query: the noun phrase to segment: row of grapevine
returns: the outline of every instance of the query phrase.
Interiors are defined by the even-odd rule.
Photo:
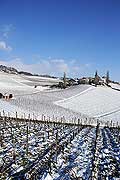
[[[18,118],[16,113],[16,117],[14,118],[3,116],[0,117],[0,179],[31,179],[45,179],[49,174],[52,179],[58,180],[65,179],[77,179],[81,178],[84,180],[101,178],[103,179],[107,177],[111,178],[114,177],[119,177],[120,167],[119,168],[120,160],[120,154],[119,156],[120,148],[119,142],[120,134],[120,127],[101,127],[99,122],[97,122],[97,126],[88,125],[79,120],[73,122],[64,122],[63,119],[59,121],[51,121],[49,118],[47,121],[44,115],[41,121],[30,119],[22,119]]]

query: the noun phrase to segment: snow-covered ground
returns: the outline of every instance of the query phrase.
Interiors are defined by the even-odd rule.
[[[48,78],[35,76],[31,76],[19,75],[11,74],[0,72],[0,85],[1,89],[9,89],[7,90],[12,89],[18,90],[16,89],[21,88],[22,91],[22,89],[29,88],[25,91],[29,90],[28,91],[31,89],[32,91],[34,87],[36,84],[38,89],[39,89],[39,87],[47,86],[58,83],[61,80],[53,78]]]
[[[75,126],[60,124],[38,123],[34,121],[29,122],[25,121],[19,121],[6,119],[2,117],[0,125],[0,179],[39,179],[46,180],[79,179],[88,180],[91,176],[96,175],[99,179],[112,178],[117,180],[117,177],[120,177],[120,152],[119,137],[120,133],[118,128],[111,128],[83,126]],[[62,117],[61,121],[71,121],[69,120],[77,121],[77,117],[82,121],[86,121],[86,117],[91,117],[87,122],[98,119],[105,121],[113,122],[120,121],[120,92],[107,87],[95,87],[87,85],[80,85],[61,90],[49,90],[49,87],[39,85],[39,88],[34,88],[36,81],[30,80],[33,85],[29,84],[29,79],[21,76],[4,74],[5,73],[0,73],[0,85],[2,93],[14,93],[14,99],[8,100],[0,99],[0,110],[2,115],[16,116],[16,112],[19,117],[28,118],[30,113],[31,119],[47,119],[51,118],[56,121]],[[47,85],[47,78],[45,82]]]
[[[112,120],[120,122],[120,92],[107,87],[96,87],[98,88],[92,87],[82,93],[79,94],[71,97],[70,98],[61,100],[56,102],[56,104],[65,108],[70,109],[76,112],[82,113],[90,116],[91,117],[100,118],[102,121],[102,119],[111,121]]]
[[[35,88],[34,87],[35,84],[36,86],[36,81],[34,81],[34,79],[37,79],[41,84],[41,80],[49,84],[50,81],[57,82],[58,82],[58,79],[47,78],[35,77],[22,76],[18,75],[14,75],[2,73],[0,73],[0,88],[1,86],[0,92],[4,94],[6,93],[10,94],[11,92],[14,96],[14,98],[8,101],[2,100],[1,98],[0,103],[0,111],[3,112],[3,111],[8,114],[8,112],[11,116],[15,116],[16,112],[16,110],[19,117],[23,116],[24,112],[27,118],[29,113],[32,118],[34,112],[34,117],[38,119],[41,119],[41,115],[44,114],[47,118],[51,117],[59,118],[59,119],[64,116],[66,119],[70,120],[75,117],[77,118],[81,117],[80,113],[77,113],[72,111],[68,109],[68,110],[62,107],[55,105],[54,102],[65,98],[70,97],[88,88],[88,86],[82,86],[69,88],[66,90],[49,90],[49,86],[42,86],[40,85]],[[32,83],[33,85],[28,85],[31,78],[33,79]]]
[[[120,84],[110,83],[110,85],[112,88],[120,90]]]
[[[41,83],[48,85],[52,82],[56,83],[60,80],[56,79],[30,76],[15,75],[0,73],[0,92],[4,94],[6,93],[10,94],[11,92],[14,96],[14,98],[8,101],[0,100],[0,111],[3,112],[3,109],[8,115],[8,112],[11,116],[15,116],[17,110],[19,117],[25,114],[27,118],[29,113],[32,118],[34,113],[34,118],[41,119],[43,113],[47,118],[51,118],[56,119],[56,117],[60,119],[60,118],[64,116],[64,121],[70,121],[74,119],[78,119],[79,118],[84,120],[87,117],[99,119],[104,122],[108,121],[111,122],[111,121],[120,123],[120,92],[108,87],[95,87],[88,85],[81,85],[70,87],[66,89],[60,90],[56,89],[52,90],[49,89],[49,86],[44,86],[40,85]],[[36,82],[40,84],[35,88],[34,85],[36,85]]]
[[[34,76],[29,76],[21,75],[21,77],[25,80],[23,81],[22,82],[30,86],[36,85],[41,86],[47,86],[51,85],[56,84],[61,81],[59,78],[50,78],[46,77]]]
[[[58,125],[46,123],[38,123],[34,121],[28,122],[24,121],[8,120],[4,121],[4,118],[1,118],[0,129],[0,140],[0,180],[6,179],[25,179],[54,180],[58,180],[67,179],[65,180],[76,179],[88,180],[92,177],[96,177],[96,179],[112,179],[110,178],[117,180],[117,177],[120,177],[120,161],[119,128],[111,128],[83,126],[74,126],[66,125],[62,124]]]

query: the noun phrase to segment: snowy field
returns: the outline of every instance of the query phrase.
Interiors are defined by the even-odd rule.
[[[1,93],[13,93],[14,95],[13,99],[7,100],[0,99],[0,110],[3,117],[0,118],[0,180],[6,179],[7,180],[13,179],[26,180],[34,179],[45,180],[77,180],[104,179],[119,180],[120,176],[120,146],[119,142],[120,138],[120,131],[119,127],[113,128],[98,126],[92,126],[86,125],[88,123],[92,125],[96,125],[96,120],[99,119],[102,121],[101,126],[106,124],[102,123],[107,121],[120,122],[120,92],[107,87],[95,87],[87,85],[80,85],[61,90],[57,89],[52,90],[47,86],[42,86],[40,83],[38,88],[33,87],[38,83],[45,82],[46,85],[52,81],[56,83],[58,79],[50,80],[46,78],[31,77],[34,79],[25,76],[9,75],[4,73],[0,73],[0,81]],[[74,125],[62,123],[58,125],[58,120],[65,122],[78,122],[78,119],[83,122],[79,126],[75,124]],[[10,118],[16,116],[16,111],[18,117],[22,117],[22,119]],[[47,123],[43,120],[55,120],[51,123],[48,121]],[[35,119],[41,120],[42,118],[43,121],[35,121]],[[24,118],[28,118],[28,120],[24,120]]]
[[[41,80],[49,83],[51,81],[56,82],[54,83],[58,82],[58,79],[35,77],[22,76],[16,75],[11,75],[3,73],[0,73],[1,80],[0,81],[1,93],[5,94],[6,93],[10,94],[11,92],[14,96],[14,98],[8,101],[4,100],[0,100],[0,108],[2,113],[4,109],[4,112],[10,116],[15,116],[17,110],[17,112],[19,117],[23,117],[25,113],[26,118],[30,113],[30,115],[32,119],[34,115],[34,118],[41,119],[42,114],[43,114],[48,118],[59,118],[59,119],[64,116],[64,118],[70,120],[73,118],[77,118],[81,117],[81,114],[79,113],[74,112],[68,109],[55,105],[54,102],[62,99],[70,97],[74,95],[87,89],[90,86],[81,86],[69,88],[66,90],[57,90],[59,89],[54,90],[50,90],[48,86],[42,86],[40,85],[36,88],[34,88],[34,85],[36,85],[36,78],[41,84]],[[31,81],[29,87],[28,83],[29,85],[29,80],[27,79],[31,80],[33,85],[31,87]],[[33,80],[32,82],[31,77]]]
[[[47,89],[49,88],[45,86],[47,86],[58,83],[59,81],[59,79],[47,78],[40,77],[36,76],[31,76],[17,75],[9,74],[0,72],[0,83],[1,93],[3,90],[3,93],[11,91],[12,92],[16,94],[14,95],[19,94],[21,94],[25,93],[26,95],[26,92],[30,92],[32,93],[40,90],[41,91],[45,89]],[[34,87],[36,84],[37,88],[35,89]]]
[[[56,104],[63,107],[75,111],[73,112],[77,112],[85,114],[89,116],[90,117],[100,118],[101,120],[118,121],[119,123],[120,119],[120,92],[107,87],[96,87],[98,88],[92,87],[82,93],[78,94],[67,99],[61,100],[56,102]]]
[[[47,123],[42,123],[33,121],[13,120],[8,118],[4,119],[0,118],[0,123],[0,143],[0,180],[6,179],[7,180],[61,180],[82,180],[99,179],[101,180],[106,179],[115,180],[119,180],[120,174],[120,148],[119,141],[120,133],[118,128],[102,128],[98,126],[97,127],[85,126],[80,125],[80,126],[60,124],[59,125],[54,123],[51,124]]]
[[[112,88],[120,90],[120,84],[116,84],[110,83],[110,85]]]
[[[28,117],[30,113],[30,118],[40,119],[44,113],[46,119],[52,118],[54,119],[64,117],[64,121],[72,121],[79,118],[85,120],[87,116],[88,118],[99,119],[104,122],[108,121],[111,122],[111,121],[120,123],[120,92],[107,87],[98,87],[96,88],[92,86],[88,85],[80,85],[61,90],[57,89],[51,90],[49,87],[49,83],[55,83],[59,82],[59,79],[46,78],[35,76],[12,75],[3,73],[0,73],[0,92],[4,94],[6,93],[10,94],[11,92],[14,96],[14,98],[8,101],[4,100],[0,100],[0,109],[1,113],[5,112],[8,116],[15,116],[17,111],[19,118],[24,116]],[[34,88],[35,84],[39,82],[39,86],[36,88]],[[43,83],[46,86],[42,86]]]

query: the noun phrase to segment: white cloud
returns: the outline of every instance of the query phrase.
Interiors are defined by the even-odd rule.
[[[0,32],[1,34],[4,38],[8,38],[10,33],[15,29],[13,25],[11,24],[8,24],[0,26]]]
[[[0,41],[0,50],[11,51],[12,49],[12,47],[8,46],[5,41]]]
[[[31,72],[37,74],[48,74],[56,76],[62,76],[63,74],[63,72],[67,72],[67,75],[70,76],[77,77],[87,75],[89,72],[90,71],[88,66],[85,65],[87,64],[82,64],[78,63],[77,65],[77,61],[67,61],[63,59],[49,59],[49,58],[45,60],[46,59],[40,60],[39,61],[39,62],[32,64],[28,64],[24,63],[22,59],[18,58],[14,58],[13,60],[7,61],[0,61],[0,64],[13,67],[19,70],[20,71],[26,71]]]

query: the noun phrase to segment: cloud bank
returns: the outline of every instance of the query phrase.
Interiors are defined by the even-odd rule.
[[[5,61],[1,60],[0,63],[0,64],[13,67],[19,70],[20,71],[25,71],[37,74],[47,74],[55,76],[62,76],[64,71],[65,72],[66,72],[68,76],[77,77],[81,76],[86,75],[86,71],[88,75],[88,73],[90,69],[90,65],[88,64],[81,64],[76,62],[78,61],[75,60],[67,61],[63,59],[48,59],[40,60],[36,63],[32,64],[27,64],[23,62],[20,58],[14,58],[14,59],[9,61]]]

